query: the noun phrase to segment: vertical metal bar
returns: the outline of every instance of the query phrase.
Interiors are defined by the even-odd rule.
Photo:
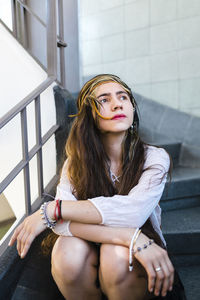
[[[22,43],[25,49],[29,48],[28,47],[27,31],[27,27],[26,12],[23,6],[19,3],[20,7],[20,20],[21,36],[22,34],[21,39]],[[23,1],[23,2],[26,6],[26,1],[24,0]]]
[[[62,87],[65,88],[66,86],[66,84],[65,79],[66,81],[65,74],[65,56],[64,51],[65,51],[64,47],[60,47],[59,49],[60,53],[60,79]],[[63,18],[63,0],[58,0],[58,11],[59,29],[59,36],[61,40],[64,40],[64,35]]]
[[[41,126],[41,119],[40,100],[40,94],[35,100],[35,115],[36,133],[36,143],[40,148],[38,152],[37,153],[37,166],[38,184],[39,196],[41,199],[44,191],[43,178],[43,168],[42,149],[42,145]]]
[[[25,207],[26,215],[29,215],[31,212],[31,203],[30,184],[30,177],[29,164],[28,145],[28,140],[27,121],[27,115],[26,108],[24,108],[21,112],[21,126],[22,138],[22,142],[23,160],[27,162],[26,166],[24,168],[24,180],[25,198]]]
[[[11,3],[12,17],[13,33],[16,38],[17,36],[17,25],[16,10],[16,2],[15,0],[11,0]]]
[[[56,1],[54,0],[47,0],[47,68],[48,76],[53,76],[57,77],[57,41],[56,22]]]

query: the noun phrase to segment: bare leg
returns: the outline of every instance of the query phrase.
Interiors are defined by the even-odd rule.
[[[128,267],[128,250],[126,247],[114,245],[105,244],[101,246],[100,259],[100,265],[99,274],[101,287],[102,291],[106,294],[109,300],[145,300],[150,299],[154,296],[148,292],[147,277],[146,272],[139,262],[135,258],[134,265],[134,270],[131,272],[129,272]]]
[[[67,300],[101,300],[101,291],[97,288],[95,284],[97,276],[97,262],[98,264],[97,250],[93,244],[78,238],[74,237],[64,237],[60,236],[57,240],[54,246],[52,253],[52,274],[55,281],[59,289],[63,295]]]

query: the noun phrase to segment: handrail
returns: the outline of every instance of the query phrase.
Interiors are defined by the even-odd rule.
[[[40,96],[42,92],[46,90],[57,78],[57,47],[56,24],[56,5],[55,0],[47,0],[47,63],[48,61],[47,68],[48,77],[36,88],[3,116],[0,120],[0,129],[4,127],[9,122],[18,114],[20,114],[21,118],[22,146],[22,159],[11,171],[0,184],[0,193],[2,193],[5,189],[22,170],[24,171],[24,179],[25,201],[26,210],[25,215],[26,216],[30,214],[32,210],[31,204],[30,185],[30,178],[29,163],[33,156],[37,154],[37,163],[38,185],[39,197],[38,195],[37,204],[41,203],[44,197],[43,194],[44,190],[43,181],[43,170],[42,147],[53,134],[55,133],[59,126],[55,125],[50,128],[46,134],[42,138],[41,127]],[[36,135],[36,143],[33,148],[29,151],[28,148],[27,107],[27,106],[35,100],[35,113]],[[0,256],[8,244],[8,236],[11,232],[8,233],[4,237],[0,249]]]
[[[3,127],[12,119],[22,110],[28,105],[39,95],[48,87],[54,82],[56,78],[55,76],[50,76],[52,77],[49,77],[44,81],[35,89],[22,100],[17,104],[9,111],[2,117],[0,119],[0,129]]]

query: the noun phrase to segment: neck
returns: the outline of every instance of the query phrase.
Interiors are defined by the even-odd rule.
[[[104,133],[102,136],[102,141],[104,145],[105,150],[110,160],[111,164],[111,170],[117,175],[120,171],[120,169],[122,161],[122,146],[125,135],[125,133]]]

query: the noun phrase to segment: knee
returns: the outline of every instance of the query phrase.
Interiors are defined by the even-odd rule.
[[[89,258],[92,254],[90,249],[88,245],[83,241],[79,239],[73,238],[59,237],[55,244],[52,252],[51,263],[51,270],[53,278],[61,280],[68,284],[74,284],[79,280],[82,273],[85,265]]]
[[[128,251],[125,247],[112,245],[103,245],[101,246],[100,259],[100,275],[102,279],[105,286],[118,286],[124,283],[125,279],[126,281],[128,276],[130,275],[128,269]],[[131,284],[133,284],[135,274],[133,272],[132,277]]]

